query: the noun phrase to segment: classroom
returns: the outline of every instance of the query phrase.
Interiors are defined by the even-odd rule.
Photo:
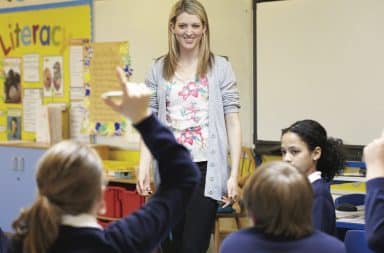
[[[309,119],[319,122],[326,132],[324,136],[335,138],[344,160],[337,172],[332,172],[326,181],[335,215],[336,230],[332,235],[347,246],[346,252],[351,253],[346,244],[348,230],[364,231],[367,223],[364,218],[367,188],[367,164],[363,159],[364,147],[381,135],[384,124],[383,79],[384,37],[380,24],[384,23],[384,1],[377,0],[199,0],[209,19],[209,31],[203,22],[202,41],[207,40],[214,59],[208,69],[218,66],[219,71],[207,71],[196,61],[193,70],[194,80],[188,79],[191,75],[180,59],[162,58],[171,55],[172,43],[192,44],[199,28],[195,23],[190,36],[181,25],[169,24],[169,15],[177,0],[0,0],[0,162],[3,166],[0,171],[0,229],[8,235],[13,233],[12,223],[23,208],[28,207],[39,195],[36,182],[38,162],[49,149],[64,140],[75,140],[95,150],[101,159],[103,170],[108,182],[103,196],[107,212],[96,216],[97,223],[104,228],[130,214],[149,201],[148,194],[159,185],[159,166],[153,163],[151,153],[140,144],[143,138],[133,119],[112,107],[120,98],[110,94],[116,94],[124,80],[133,85],[144,84],[156,92],[156,97],[151,97],[149,103],[161,122],[171,126],[177,140],[191,150],[193,160],[205,177],[201,196],[210,200],[213,218],[206,218],[212,228],[204,232],[197,230],[193,233],[209,233],[209,239],[202,239],[208,248],[207,253],[218,253],[224,239],[234,232],[250,227],[253,223],[240,196],[249,177],[260,166],[282,160],[289,161],[290,147],[283,144],[286,133],[294,133],[306,143],[299,133],[291,130],[294,122]],[[159,61],[171,69],[171,79],[158,75]],[[171,236],[156,249],[160,252],[172,252]],[[204,86],[205,80],[222,82],[216,87]],[[341,202],[347,195],[355,198],[351,203]],[[120,66],[125,76],[116,75],[116,66]],[[185,132],[177,128],[187,125],[193,130]],[[157,82],[167,82],[167,88],[159,88]],[[190,107],[179,105],[191,98]],[[182,91],[179,85],[192,81]],[[188,219],[196,223],[199,219],[191,215]],[[170,96],[182,96],[173,103]],[[174,55],[183,55],[178,47]],[[191,85],[199,86],[198,90],[192,91]],[[172,120],[171,111],[178,114]],[[197,15],[188,13],[186,19]],[[214,128],[207,122],[216,122]],[[232,152],[239,156],[231,159]],[[342,210],[351,207],[353,212]],[[316,148],[308,150],[316,154]],[[363,239],[362,246],[368,247]],[[233,175],[235,184],[231,185]]]

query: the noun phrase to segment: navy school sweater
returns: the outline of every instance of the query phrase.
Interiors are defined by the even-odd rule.
[[[367,181],[366,185],[367,189],[365,201],[365,216],[366,234],[368,242],[369,247],[376,252],[384,252],[384,178],[375,178]]]

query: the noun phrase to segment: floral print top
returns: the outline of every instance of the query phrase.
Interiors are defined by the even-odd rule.
[[[170,81],[166,83],[166,119],[178,142],[190,150],[194,162],[207,161],[207,150],[208,128],[208,79],[204,77],[193,80],[184,81],[175,74],[174,78]]]

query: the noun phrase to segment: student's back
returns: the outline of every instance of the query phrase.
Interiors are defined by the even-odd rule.
[[[232,234],[226,237],[222,244],[222,248],[221,253],[233,253],[237,252],[246,253],[320,253],[344,253],[345,251],[344,244],[333,236],[330,236],[320,231],[315,231],[311,234],[302,238],[294,240],[289,240],[281,238],[277,238],[269,237],[260,232],[258,232],[256,228],[248,228]]]
[[[8,239],[6,235],[4,233],[0,227],[0,253],[5,253],[6,251],[6,250],[8,243]]]
[[[311,219],[311,212],[313,200],[313,189],[307,177],[296,168],[288,163],[282,162],[265,163],[258,168],[248,180],[244,188],[243,196],[244,204],[253,223],[254,227],[241,230],[226,237],[223,242],[220,251],[222,253],[233,253],[237,252],[246,253],[308,253],[345,253],[345,248],[343,243],[336,238],[314,229]]]

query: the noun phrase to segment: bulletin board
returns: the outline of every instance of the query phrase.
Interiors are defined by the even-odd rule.
[[[100,42],[98,43],[89,43],[84,45],[84,83],[87,90],[85,99],[85,103],[88,114],[87,121],[85,125],[87,134],[101,136],[123,136],[127,134],[128,123],[126,118],[115,112],[103,102],[101,97],[104,92],[116,90],[121,90],[121,86],[116,71],[116,67],[119,66],[123,68],[127,78],[129,78],[131,71],[131,63],[129,53],[128,42]]]
[[[36,110],[42,105],[54,103],[69,105],[70,101],[71,64],[70,59],[70,42],[77,38],[85,38],[92,39],[92,0],[76,0],[58,3],[28,6],[14,8],[0,9],[0,140],[35,140],[36,118]]]

